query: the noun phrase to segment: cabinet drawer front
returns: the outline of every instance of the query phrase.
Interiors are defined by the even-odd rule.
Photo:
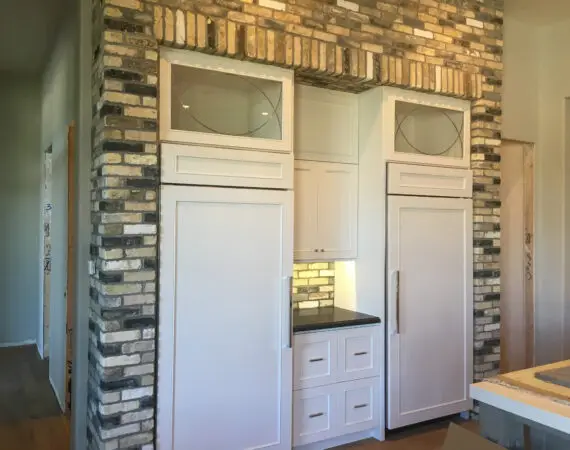
[[[293,189],[293,155],[209,147],[166,143],[161,145],[162,165],[161,182],[166,183],[202,185],[289,189]]]
[[[337,337],[334,333],[322,332],[295,336],[294,349],[294,388],[297,389],[309,387],[321,386],[335,381],[337,374]]]
[[[329,438],[335,432],[334,421],[334,393],[327,385],[325,387],[301,390],[294,392],[294,424],[293,433],[295,446],[307,444]]]
[[[465,169],[459,169],[440,167],[423,166],[419,165],[390,163],[388,166],[388,194],[414,195],[444,197],[455,197],[472,198],[472,171]]]
[[[372,378],[339,384],[339,394],[340,410],[342,414],[342,418],[340,426],[343,430],[343,434],[365,430],[376,426],[379,422],[379,378]]]
[[[379,326],[362,327],[344,330],[339,333],[339,380],[345,381],[364,378],[379,375],[380,368],[379,359]]]

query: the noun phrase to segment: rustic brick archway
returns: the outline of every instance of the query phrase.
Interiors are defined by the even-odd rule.
[[[357,93],[384,84],[472,100],[472,169],[474,173],[474,211],[475,379],[496,373],[499,361],[499,264],[500,242],[499,211],[502,50],[502,1],[498,0],[326,0],[93,0],[94,35],[93,84],[92,259],[96,269],[91,281],[89,424],[88,433],[91,449],[154,448],[155,366],[157,298],[157,239],[159,166],[158,161],[157,100],[159,44],[293,68],[299,82]]]

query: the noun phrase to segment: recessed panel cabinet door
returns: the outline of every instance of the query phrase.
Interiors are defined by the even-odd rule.
[[[318,208],[317,212],[320,247],[328,260],[356,258],[358,182],[358,166],[346,164],[324,163],[321,168],[319,179]]]
[[[308,260],[317,259],[319,255],[318,240],[318,221],[317,214],[318,198],[319,168],[318,164],[302,161],[296,161],[294,173],[295,213],[294,239],[295,245],[295,260]]]
[[[315,260],[352,259],[357,256],[357,212],[358,190],[358,166],[351,164],[302,161],[296,161],[294,186],[295,192],[295,260]]]
[[[387,317],[388,323],[387,360],[388,428],[393,429],[469,410],[472,405],[468,390],[472,377],[473,358],[472,259],[472,200],[464,199],[388,196],[387,239]]]
[[[292,421],[292,364],[289,281],[292,271],[292,192],[279,191],[173,186],[163,186],[161,192],[161,267],[158,379],[158,448],[162,450],[247,450],[258,449],[291,450]]]

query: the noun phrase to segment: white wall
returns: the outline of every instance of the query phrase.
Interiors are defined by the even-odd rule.
[[[538,25],[509,18],[507,10],[505,26],[504,122],[503,137],[535,142],[535,351],[537,365],[570,357],[570,268],[566,262],[570,260],[570,239],[565,238],[570,234],[570,194],[570,177],[566,175],[570,166],[570,148],[565,135],[570,132],[570,119],[566,113],[566,98],[570,96],[570,61],[565,56],[567,43],[570,39],[570,20],[549,24]]]
[[[49,371],[50,379],[61,405],[65,401],[66,330],[66,303],[65,294],[67,277],[66,273],[67,255],[67,138],[68,126],[74,118],[76,110],[76,65],[77,48],[74,24],[69,19],[60,29],[60,33],[43,78],[42,95],[42,120],[41,149],[53,145],[52,166],[52,197],[53,201],[52,220],[52,266],[50,296],[50,317],[49,340],[50,358]]]
[[[535,212],[536,220],[535,257],[535,320],[536,362],[540,364],[562,359],[564,336],[563,327],[564,309],[564,234],[565,175],[564,166],[564,97],[570,95],[570,83],[567,78],[570,64],[561,57],[565,50],[565,43],[570,37],[570,30],[567,23],[541,27],[538,34],[539,52],[539,80],[538,84],[539,100],[538,137],[536,149],[536,183]]]
[[[37,340],[38,326],[38,304],[40,295],[38,254],[40,246],[40,188],[41,172],[40,133],[40,82],[33,78],[0,76],[0,204],[1,208],[0,231],[1,240],[0,249],[0,345]]]
[[[504,50],[503,105],[503,116],[502,133],[504,138],[532,142],[536,142],[538,134],[538,48],[537,36],[538,32],[538,27],[521,21],[512,17],[507,9],[505,14],[504,33]]]

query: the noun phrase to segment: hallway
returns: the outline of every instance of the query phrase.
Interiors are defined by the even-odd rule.
[[[31,419],[37,419],[61,415],[61,410],[49,381],[48,368],[48,360],[40,359],[35,345],[18,347],[0,348],[0,427],[9,422],[21,421]]]

